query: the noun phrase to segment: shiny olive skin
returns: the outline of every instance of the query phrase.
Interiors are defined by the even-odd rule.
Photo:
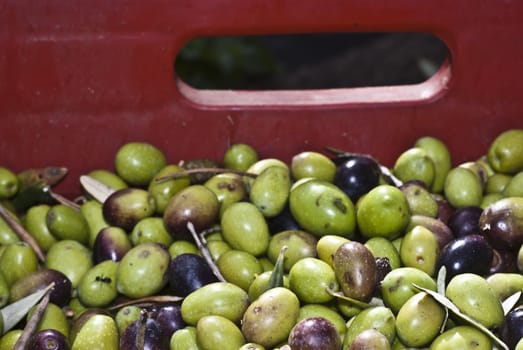
[[[38,270],[38,261],[36,255],[31,247],[26,242],[18,242],[16,243],[12,243],[6,246],[5,249],[0,257],[0,271],[3,275],[7,284],[11,286],[18,280]]]
[[[431,276],[434,276],[436,272],[436,267],[440,251],[436,236],[429,230],[422,226],[416,226],[406,233],[402,240],[400,251],[400,257],[404,266],[417,268],[425,272]]]
[[[218,282],[218,280],[205,260],[199,255],[189,253],[185,253],[177,256],[170,261],[168,272],[169,287],[173,294],[181,297],[185,297],[195,290],[210,283]]]
[[[253,181],[249,193],[249,199],[262,213],[266,217],[274,217],[281,213],[287,204],[291,183],[290,173],[287,169],[280,166],[272,166],[262,171]]]
[[[364,156],[353,155],[349,156],[340,156],[335,158],[334,161],[337,166],[333,183],[340,188],[343,192],[347,194],[354,203],[363,195],[379,184],[381,171],[378,164],[372,158]]]
[[[103,215],[106,222],[113,226],[118,226],[129,232],[130,232],[137,222],[144,218],[152,216],[155,213],[156,205],[153,198],[150,193],[142,189],[136,188],[127,188],[113,192],[103,203]]]
[[[490,145],[487,154],[489,163],[496,172],[507,174],[514,174],[522,170],[523,170],[523,129],[509,129],[497,135]]]
[[[431,187],[435,176],[435,166],[432,160],[428,154],[423,148],[413,147],[406,150],[397,158],[392,171],[395,176],[402,181],[405,182],[412,180],[422,181],[429,189]]]
[[[432,232],[438,242],[440,250],[451,241],[452,241],[455,237],[449,227],[439,219],[434,218],[421,215],[412,215],[408,224],[405,230],[407,232],[411,230],[416,226],[422,226],[426,228]]]
[[[250,166],[258,161],[259,157],[257,152],[251,145],[244,143],[236,143],[229,146],[225,152],[223,158],[223,164],[225,168],[237,170],[242,171],[246,171]]]
[[[216,349],[231,350],[237,350],[245,343],[245,339],[241,331],[235,323],[224,317],[215,315],[201,317],[196,326],[196,333],[197,341],[201,350],[212,350]]]
[[[101,313],[94,313],[84,312],[75,322],[71,331],[71,335],[72,349],[83,350],[91,350],[95,348],[102,350],[117,350],[119,341],[118,329],[114,320],[111,316]]]
[[[363,310],[356,315],[352,320],[348,322],[347,331],[343,343],[343,349],[347,349],[352,343],[358,334],[367,329],[375,329],[384,335],[385,335],[389,342],[392,342],[396,335],[396,318],[389,308],[382,306],[375,306]]]
[[[182,239],[192,241],[192,236],[187,227],[188,222],[192,223],[196,232],[200,232],[212,226],[218,220],[220,204],[215,194],[203,185],[191,185],[177,193],[170,199],[164,211],[163,218],[167,231],[173,236],[174,240]]]
[[[333,261],[332,265],[337,279],[341,289],[346,296],[363,301],[369,301],[373,295],[376,285],[376,262],[374,257],[370,251],[361,243],[354,241],[350,241],[341,245],[336,251],[333,257]]]
[[[289,335],[288,339],[288,343],[293,350],[313,350],[317,349],[330,350],[339,350],[341,347],[341,341],[334,325],[327,319],[320,317],[310,317],[300,321],[294,326]]]
[[[479,223],[482,234],[486,235],[494,248],[501,249],[508,249],[515,250],[519,249],[523,243],[523,197],[512,197],[505,198],[494,203],[485,208],[480,217]]]
[[[481,215],[483,211],[480,207],[474,206],[469,206],[467,207],[459,208],[451,215],[447,224],[452,231],[455,237],[460,237],[465,236],[471,234],[480,234],[479,220]]]
[[[66,306],[70,301],[72,293],[72,284],[68,277],[63,273],[56,270],[41,267],[40,269],[20,279],[11,286],[10,291],[10,302],[12,303],[37,291],[45,288],[53,282],[55,286],[50,293],[50,302],[58,305],[62,307]]]
[[[93,253],[93,262],[96,264],[106,260],[120,261],[127,252],[132,248],[132,244],[125,230],[119,227],[113,226],[102,228],[98,234],[94,242],[92,251]]]
[[[444,194],[447,199],[455,208],[459,208],[469,206],[479,206],[482,200],[483,188],[482,184],[478,176],[468,169],[461,167],[455,167],[450,170],[446,178],[444,186]]]
[[[77,287],[82,277],[93,265],[90,250],[78,242],[73,240],[63,240],[52,245],[48,252],[45,266],[50,269],[54,269],[59,271],[66,275],[71,282],[73,288]]]
[[[523,338],[523,307],[518,307],[508,312],[501,326],[499,331],[501,339],[511,348],[515,348],[517,343]]]
[[[225,252],[218,258],[217,265],[224,278],[229,282],[234,284],[247,291],[248,291],[250,284],[254,281],[255,277],[263,272],[262,266],[255,256],[247,252],[240,250],[232,249]]]
[[[59,240],[70,239],[75,240],[85,245],[87,245],[89,241],[89,227],[86,220],[80,212],[68,206],[62,204],[58,204],[51,207],[46,216],[46,224],[51,234]]]
[[[327,291],[328,289],[337,292],[339,287],[335,272],[330,265],[320,259],[308,257],[310,258],[304,258],[296,262],[289,271],[289,288],[295,293],[302,303],[324,303],[332,300],[333,296]]]
[[[144,142],[130,142],[121,146],[117,151],[115,155],[114,164],[116,172],[125,182],[133,186],[147,186],[155,175],[166,166],[166,158],[162,151],[150,143]]]
[[[332,182],[334,178],[336,170],[336,166],[333,161],[323,154],[316,152],[306,151],[294,155],[291,161],[291,173],[294,180],[298,180],[304,178],[314,178],[328,182]]]
[[[390,350],[391,346],[389,340],[383,334],[376,330],[371,328],[372,329],[367,329],[358,334],[355,338],[348,350],[362,350],[366,349],[383,350]]]
[[[24,226],[26,229],[34,238],[43,252],[47,252],[50,247],[58,240],[50,231],[48,227],[46,222],[47,214],[51,207],[46,204],[41,204],[33,206],[27,210],[24,220]]]
[[[52,329],[44,329],[39,331],[32,335],[30,339],[28,344],[28,348],[34,350],[69,350],[70,346],[67,337],[60,332],[56,330]]]
[[[14,172],[7,168],[0,166],[0,199],[6,199],[14,196],[18,192],[19,186],[19,182],[18,178]]]
[[[106,260],[94,266],[86,272],[80,281],[77,290],[79,300],[87,307],[105,307],[117,297],[116,278],[118,263],[111,260]]]
[[[161,215],[163,214],[168,202],[172,196],[190,185],[190,180],[188,176],[176,178],[177,179],[169,179],[158,181],[158,179],[168,175],[174,174],[185,169],[177,165],[167,165],[158,172],[150,182],[147,190],[152,196],[156,204],[156,214]]]
[[[434,339],[430,346],[430,350],[453,350],[457,349],[468,350],[492,350],[492,345],[490,339],[483,333],[479,330],[471,326],[463,325],[458,325],[447,330]]]

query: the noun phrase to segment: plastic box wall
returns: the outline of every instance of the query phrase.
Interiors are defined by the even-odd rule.
[[[515,0],[478,1],[474,0],[323,1],[303,0],[173,0],[56,1],[0,0],[0,164],[15,169],[53,165],[65,165],[71,172],[59,188],[64,194],[79,191],[78,175],[96,168],[113,168],[113,157],[119,146],[128,141],[149,141],[162,148],[171,162],[197,157],[206,157],[220,160],[227,146],[236,142],[250,142],[259,152],[261,157],[278,157],[286,161],[302,150],[322,150],[326,145],[371,154],[388,165],[420,136],[431,135],[441,138],[449,146],[455,164],[483,156],[492,139],[506,128],[523,127],[523,20],[523,2]],[[428,82],[410,86],[329,90],[247,92],[243,91],[196,91],[176,81],[172,65],[179,49],[192,38],[215,35],[239,35],[326,32],[431,32],[445,42],[450,51],[449,62]]]

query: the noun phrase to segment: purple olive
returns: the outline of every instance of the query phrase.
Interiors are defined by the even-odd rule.
[[[463,237],[457,238],[446,245],[443,249],[440,255],[437,269],[444,265],[447,271],[446,276],[447,282],[456,275],[464,273],[472,273],[483,276],[487,275],[492,264],[493,254],[493,250],[491,246],[484,236],[480,235],[468,235]]]
[[[134,350],[148,350],[169,349],[169,340],[170,338],[163,335],[162,330],[156,320],[148,316],[146,316],[134,322],[129,325],[120,336],[119,345],[119,349]]]
[[[30,339],[27,348],[33,350],[69,350],[70,346],[66,337],[66,336],[59,331],[54,329],[46,329],[36,332]]]
[[[334,325],[327,319],[320,317],[310,317],[302,320],[295,325],[291,331],[288,340],[288,344],[292,350],[314,350],[318,349],[327,350],[341,350],[341,340]]]
[[[339,156],[334,159],[334,161],[337,167],[333,183],[349,196],[352,201],[355,202],[364,194],[368,192],[379,184],[381,172],[379,166],[374,160],[369,157],[354,155],[348,155],[346,156]]]
[[[519,307],[510,311],[505,317],[504,321],[500,328],[500,336],[503,341],[507,344],[510,349],[515,349],[516,345],[523,337],[523,307]]]
[[[167,273],[170,288],[174,295],[185,297],[193,291],[207,284],[214,282],[218,282],[218,280],[205,260],[201,257],[195,254],[188,253],[184,253],[171,260]]]
[[[283,231],[294,230],[300,230],[301,228],[292,215],[288,204],[278,215],[267,219],[267,223],[271,234],[276,234]]]
[[[489,271],[489,274],[500,273],[511,273],[518,272],[517,263],[517,252],[510,250],[505,250],[493,249],[493,255],[492,264]]]
[[[93,247],[93,260],[95,264],[99,263],[106,260],[111,260],[116,262],[121,260],[126,253],[132,248],[132,245],[126,232],[126,231],[119,227],[113,226],[109,226],[100,230],[96,237]]]
[[[162,331],[162,336],[170,339],[173,333],[179,329],[185,328],[186,324],[181,315],[181,306],[180,302],[175,304],[161,305],[155,308],[155,309],[151,316],[156,322],[159,327]]]
[[[523,243],[523,197],[508,197],[495,202],[484,209],[480,217],[480,228],[482,233],[486,235],[494,248],[501,249],[508,249],[515,250],[519,249]]]
[[[474,206],[469,206],[467,207],[459,208],[451,215],[447,224],[452,231],[455,237],[460,237],[465,236],[471,234],[480,234],[479,219],[484,209]]]
[[[42,268],[18,280],[11,286],[10,293],[10,302],[16,301],[37,291],[45,288],[53,282],[55,285],[50,294],[50,302],[51,302],[61,307],[68,305],[72,294],[72,284],[69,278],[61,272],[53,269]]]

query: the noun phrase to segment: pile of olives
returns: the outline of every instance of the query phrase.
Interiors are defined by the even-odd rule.
[[[510,129],[496,136],[482,158],[455,165],[445,143],[432,136],[421,137],[399,156],[390,170],[369,155],[331,149],[300,152],[288,164],[276,158],[261,158],[249,144],[231,144],[221,160],[197,159],[172,162],[153,144],[132,141],[121,146],[114,157],[114,169],[96,169],[85,174],[81,196],[71,201],[52,192],[57,169],[31,169],[18,174],[0,166],[0,242],[0,308],[4,308],[54,283],[50,292],[17,323],[6,328],[0,321],[0,350],[24,346],[31,349],[98,349],[241,350],[280,349],[303,350],[410,349],[523,349],[523,129]],[[28,327],[36,318],[36,327]]]

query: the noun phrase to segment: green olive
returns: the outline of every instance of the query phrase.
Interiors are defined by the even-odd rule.
[[[17,280],[34,272],[38,269],[38,261],[36,255],[31,247],[26,242],[18,242],[7,245],[4,251],[0,257],[0,271],[3,275],[8,286],[12,286]]]
[[[170,350],[200,350],[200,349],[197,343],[196,328],[193,326],[187,326],[177,330],[172,334],[170,341]]]
[[[119,338],[116,323],[112,317],[102,314],[96,314],[89,317],[74,336],[71,349],[80,350],[90,350],[94,349],[105,350],[118,350],[119,346]]]
[[[380,287],[382,296],[384,302],[393,312],[397,313],[401,307],[407,300],[419,291],[412,285],[414,284],[435,291],[436,289],[436,282],[427,273],[412,267],[400,267],[388,273],[383,280]]]
[[[498,135],[491,143],[488,150],[488,159],[489,163],[496,172],[507,174],[514,174],[523,170],[523,129],[509,129]]]
[[[130,235],[130,239],[133,245],[137,245],[148,242],[153,242],[161,244],[168,247],[173,243],[173,238],[167,231],[164,225],[164,220],[160,217],[147,217],[149,218],[144,218],[137,222],[133,228]]]
[[[259,256],[265,253],[269,244],[269,231],[267,223],[263,215],[255,205],[249,202],[238,202],[230,205],[224,212],[221,221],[222,234],[225,241],[234,249],[242,250],[255,256]]]
[[[356,217],[353,203],[347,195],[336,186],[328,182],[321,180],[312,179],[302,183],[291,190],[289,200],[290,211],[297,222],[304,230],[321,237],[321,236],[333,234],[348,237],[353,236],[356,225]]]
[[[244,251],[231,249],[220,255],[219,259],[217,261],[217,265],[224,278],[229,282],[234,284],[248,292],[250,284],[254,281],[255,277],[263,272],[262,266],[261,265],[256,257],[249,253]]]
[[[498,173],[496,173],[489,177],[488,177],[484,190],[485,194],[499,193],[503,193],[506,187],[512,178],[512,177],[513,176],[504,174]]]
[[[122,334],[129,325],[138,320],[139,320],[142,313],[142,308],[135,305],[128,305],[118,310],[115,316],[115,321],[120,334]]]
[[[463,273],[455,276],[450,280],[446,288],[445,294],[463,313],[471,317],[488,328],[499,327],[503,321],[504,317],[503,309],[501,303],[496,294],[485,279],[478,275],[470,273]]]
[[[332,260],[335,253],[338,248],[344,243],[348,242],[350,240],[342,236],[332,235],[325,235],[320,238],[317,242],[316,246],[317,254],[320,259],[324,261],[332,267]]]
[[[419,138],[415,143],[414,146],[423,149],[432,160],[434,164],[434,177],[433,182],[430,188],[432,192],[439,193],[443,190],[443,185],[446,177],[452,165],[451,155],[445,143],[441,140],[435,137],[429,136]]]
[[[84,245],[89,244],[89,227],[83,215],[78,211],[68,206],[62,204],[58,204],[51,207],[47,213],[46,218],[46,224],[51,234],[59,240],[75,240]]]
[[[281,166],[272,166],[263,170],[252,183],[249,194],[250,201],[260,210],[265,217],[274,217],[281,213],[285,207],[287,203],[291,186],[291,181],[288,169]]]
[[[42,251],[47,252],[49,249],[57,240],[50,231],[48,226],[46,222],[47,214],[51,207],[46,204],[40,204],[32,207],[28,209],[25,216],[24,225],[26,229],[31,235],[35,239]]]
[[[150,243],[143,243],[134,247],[126,253],[118,265],[116,276],[116,283],[118,292],[130,298],[138,298],[152,295],[160,291],[167,283],[167,278],[166,274],[170,260],[170,256],[166,248],[156,243],[148,242]]]
[[[201,254],[197,246],[192,242],[181,240],[176,240],[178,241],[174,241],[169,247],[168,250],[171,257],[172,258],[174,258],[179,255],[186,253],[190,253],[198,255],[202,255]]]
[[[434,340],[430,346],[430,350],[453,350],[457,349],[468,350],[492,350],[492,345],[490,339],[483,333],[474,327],[463,325],[461,326],[457,326],[447,330],[441,334]]]
[[[196,328],[196,334],[197,342],[201,350],[212,350],[216,349],[231,350],[238,350],[245,342],[244,336],[235,323],[224,317],[216,315],[203,316],[197,323]]]
[[[18,178],[14,172],[7,168],[0,166],[0,199],[7,199],[12,197],[18,192],[19,186],[19,182]]]
[[[16,343],[20,337],[22,335],[23,331],[22,329],[13,329],[4,334],[0,339],[0,350],[11,350],[15,348]]]
[[[444,193],[446,198],[453,207],[458,208],[468,206],[478,206],[481,204],[483,191],[483,187],[479,178],[471,170],[461,167],[457,167],[450,170],[447,176],[444,186]]]
[[[515,293],[519,291],[523,291],[523,274],[512,272],[514,273],[506,272],[501,272],[492,274],[486,278],[486,280],[494,292],[497,296],[499,300],[503,301]]]
[[[407,232],[403,238],[400,249],[400,255],[403,265],[409,267],[414,267],[423,271],[432,277],[435,273],[439,255],[439,244],[434,234],[426,228],[422,226],[416,226]]]
[[[96,169],[87,173],[87,176],[91,177],[96,180],[104,184],[114,190],[119,190],[128,187],[128,184],[119,176],[113,172],[105,169]]]
[[[68,277],[73,287],[76,288],[84,274],[92,267],[91,251],[83,245],[76,241],[72,240],[61,240],[52,245],[47,254],[46,264],[46,268],[58,270]]]
[[[383,237],[374,237],[367,240],[364,244],[370,251],[375,258],[382,257],[387,258],[390,265],[392,269],[400,268],[401,264],[400,256],[397,250],[391,241]]]
[[[20,239],[16,233],[12,228],[4,219],[0,217],[0,246],[5,246],[12,243],[20,242]],[[45,221],[44,224],[45,226]]]
[[[371,328],[363,331],[356,336],[348,350],[368,349],[381,350],[390,350],[391,346],[389,341],[385,335],[376,330]]]
[[[412,215],[422,215],[432,217],[436,217],[438,214],[438,205],[436,201],[430,192],[422,186],[418,184],[410,182],[411,183],[406,183],[402,186],[400,188],[405,195],[406,198],[409,205],[409,208]]]
[[[507,197],[523,197],[523,171],[520,171],[512,177],[503,191],[503,195]]]
[[[289,275],[289,287],[297,296],[302,303],[324,303],[332,300],[333,296],[327,292],[327,288],[337,293],[339,286],[334,271],[330,265],[319,259],[310,257],[301,259],[294,264],[290,270]]]
[[[188,176],[181,177],[173,179],[169,179],[158,181],[162,177],[176,173],[184,170],[181,166],[175,165],[167,165],[160,170],[153,178],[150,182],[148,187],[148,191],[152,196],[156,204],[156,214],[162,215],[164,212],[170,198],[183,189],[190,185],[190,180]]]
[[[115,299],[118,293],[116,287],[116,274],[118,265],[119,264],[111,260],[106,260],[94,266],[85,273],[80,282],[77,288],[78,298],[85,306],[92,307],[102,307],[106,306]]]
[[[214,192],[220,204],[220,217],[222,216],[224,211],[230,204],[244,200],[247,196],[247,191],[246,186],[241,176],[233,173],[223,173],[215,175],[205,182],[204,186]]]
[[[273,271],[271,270],[266,270],[260,274],[256,275],[254,281],[249,285],[248,293],[250,300],[254,300],[258,298],[262,294],[270,288],[269,283],[270,285],[270,281]],[[283,286],[289,289],[289,279],[287,275],[283,275]]]
[[[9,302],[10,296],[10,288],[2,274],[0,274],[0,308],[4,306]]]
[[[267,348],[272,348],[285,341],[288,337],[297,320],[300,305],[299,300],[295,294],[287,288],[281,287],[277,287],[268,290],[261,295],[249,305],[243,316],[241,326],[242,332],[248,342],[253,342],[261,345]]]
[[[160,170],[166,166],[166,159],[164,154],[157,148],[151,144],[144,142],[130,142],[121,146],[118,150],[115,156],[115,167],[117,174],[129,184],[133,186],[147,186],[153,178]]]
[[[105,219],[103,215],[103,208],[101,203],[95,200],[88,200],[82,204],[80,208],[80,211],[86,221],[89,228],[89,246],[93,247],[94,243],[99,232],[104,228],[109,226]]]
[[[111,225],[120,227],[129,232],[133,229],[134,225],[139,221],[144,218],[152,216],[155,212],[156,206],[154,199],[150,193],[142,189],[136,188],[127,188],[113,192],[104,202],[102,207],[104,220]]]
[[[408,224],[411,215],[407,199],[401,190],[390,185],[379,185],[368,192],[365,196],[360,199],[357,209],[357,222],[361,233],[364,237],[368,238],[380,236],[389,239],[393,239],[401,235]]]
[[[375,306],[363,310],[348,322],[347,329],[343,344],[343,349],[348,349],[358,334],[368,329],[374,329],[385,335],[389,342],[392,342],[396,335],[396,325],[395,327],[396,320],[395,316],[389,308],[382,306]]]
[[[260,159],[255,149],[250,145],[243,143],[236,143],[238,144],[233,144],[228,147],[224,154],[223,160],[223,164],[225,168],[237,170],[241,171],[245,171]]]
[[[432,159],[424,149],[416,147],[413,147],[403,152],[397,159],[392,170],[394,175],[402,181],[405,182],[412,180],[418,180],[423,182],[429,188],[431,187],[435,176],[435,165]]]
[[[294,156],[291,161],[291,172],[294,180],[298,180],[304,178],[313,178],[329,182],[333,182],[336,171],[336,165],[332,160],[323,154],[317,152],[305,151],[307,152],[302,152]]]
[[[274,234],[276,235],[271,236],[267,252],[267,256],[273,264],[275,263],[283,246],[287,247],[284,257],[284,269],[288,272],[295,263],[304,258],[309,257],[316,257],[317,253],[316,252],[317,238],[313,235],[307,232],[300,230],[287,230]]]
[[[396,317],[396,332],[403,344],[412,347],[421,347],[429,345],[434,338],[438,335],[443,323],[445,319],[445,309],[429,295],[424,292],[419,292],[407,300],[400,309]]]
[[[241,288],[231,283],[225,282],[215,282],[206,285],[192,292],[182,301],[181,308],[181,314],[184,321],[190,325],[196,325],[199,319],[208,315],[219,315],[227,318],[235,323],[240,321],[249,304],[249,298],[247,292]]]
[[[49,303],[46,308],[42,316],[38,325],[37,330],[53,329],[58,331],[64,335],[67,339],[69,337],[70,329],[70,323],[64,312],[60,307],[53,303]],[[27,314],[26,318],[28,322],[34,312],[35,308],[32,308],[30,312]]]

